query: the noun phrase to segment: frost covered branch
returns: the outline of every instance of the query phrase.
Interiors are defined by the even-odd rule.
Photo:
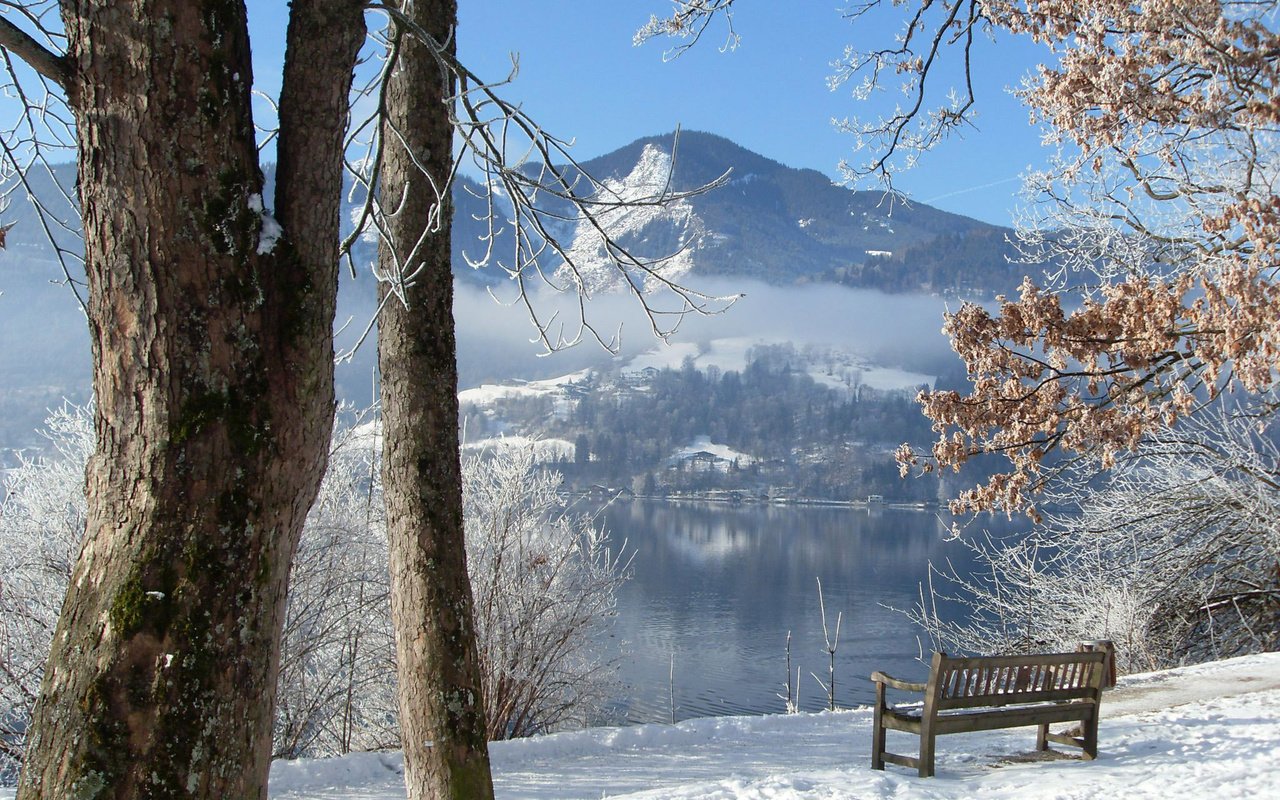
[[[726,37],[720,51],[735,50],[741,40],[733,25],[733,7],[736,0],[672,0],[673,9],[670,15],[665,17],[654,15],[634,34],[633,44],[637,46],[662,36],[683,40],[663,53],[664,62],[678,57],[696,45],[716,17],[723,18],[726,29]]]
[[[1122,669],[1138,671],[1276,649],[1280,608],[1280,462],[1274,421],[1259,429],[1258,421],[1235,407],[1222,407],[1173,429],[1161,430],[1097,482],[1087,465],[1077,465],[1051,498],[1055,509],[1027,538],[1003,540],[987,538],[970,542],[983,568],[966,577],[947,567],[934,572],[944,588],[930,588],[910,615],[925,628],[935,649],[966,652],[1018,652],[1073,648],[1080,640],[1113,639]],[[963,610],[957,623],[943,613],[958,604]]]
[[[593,179],[570,152],[571,143],[546,132],[519,106],[505,99],[499,91],[516,77],[518,63],[503,82],[485,82],[466,67],[444,46],[393,7],[374,5],[389,21],[381,40],[386,54],[379,74],[364,87],[363,96],[372,101],[372,109],[353,127],[348,149],[361,154],[347,163],[361,202],[353,232],[343,246],[347,253],[360,235],[387,241],[390,221],[397,215],[401,198],[381,196],[378,171],[388,147],[406,148],[406,139],[385,122],[385,78],[395,67],[404,37],[412,37],[426,46],[452,84],[447,92],[450,117],[462,147],[447,178],[437,181],[424,169],[418,171],[436,198],[435,217],[421,231],[424,238],[439,230],[458,172],[468,163],[480,176],[480,195],[486,205],[483,251],[466,257],[471,268],[492,265],[506,274],[537,332],[537,339],[547,352],[574,345],[586,337],[615,350],[618,336],[601,331],[591,319],[586,305],[599,287],[587,273],[582,238],[591,240],[590,255],[603,261],[617,284],[637,299],[655,336],[667,338],[686,316],[720,313],[738,298],[712,296],[689,288],[667,274],[667,266],[682,250],[659,255],[640,255],[621,240],[618,220],[631,209],[675,204],[724,184],[727,174],[706,185],[677,191],[672,180],[677,152],[673,152],[665,178],[642,192],[626,192],[609,182]],[[396,254],[392,268],[376,277],[391,288],[386,300],[402,297],[422,266],[414,260],[421,241],[387,249]],[[576,316],[568,322],[541,314],[533,294],[539,284],[577,296]],[[511,237],[511,250],[505,254],[494,251],[501,234]],[[420,154],[409,153],[412,161],[420,164]]]
[[[879,181],[886,191],[892,193],[894,175],[915,166],[920,156],[936,147],[958,129],[970,124],[976,98],[972,78],[973,50],[977,33],[990,33],[991,25],[984,12],[985,5],[977,0],[952,0],[939,3],[923,2],[917,5],[892,47],[863,51],[850,46],[832,65],[835,71],[827,83],[832,90],[851,85],[854,101],[865,101],[892,80],[901,80],[907,106],[896,106],[892,114],[870,121],[852,117],[835,120],[836,129],[855,136],[855,150],[869,149],[874,155],[861,166],[843,160],[839,166],[847,181],[858,182],[868,177]],[[952,48],[960,51],[961,92],[950,87],[943,102],[934,102],[933,91],[941,63]],[[850,6],[845,16],[856,22],[883,3],[875,0]]]

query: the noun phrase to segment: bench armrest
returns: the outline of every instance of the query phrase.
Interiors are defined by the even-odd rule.
[[[904,681],[893,678],[882,672],[877,671],[872,673],[871,680],[876,683],[880,683],[896,689],[915,692],[924,692],[926,688],[926,683],[917,683]]]

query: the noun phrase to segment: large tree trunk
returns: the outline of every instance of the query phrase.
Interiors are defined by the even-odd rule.
[[[335,303],[342,135],[352,66],[363,35],[363,12],[355,0],[294,0],[281,113],[279,216],[285,235],[275,242],[260,210],[262,182],[250,113],[250,50],[243,3],[223,0],[99,0],[63,4],[69,41],[70,101],[76,117],[99,447],[88,468],[89,511],[85,543],[74,571],[34,718],[18,798],[265,798],[280,634],[290,559],[325,466],[333,402],[331,327]]]
[[[402,263],[409,261],[417,276],[406,292],[406,304],[391,298],[379,317],[379,356],[384,432],[383,477],[388,519],[393,617],[397,648],[400,723],[409,798],[492,798],[481,682],[465,553],[458,431],[457,379],[448,195],[438,196],[413,159],[430,171],[437,186],[443,186],[452,162],[452,130],[444,93],[452,86],[423,45],[406,35],[387,91],[386,152],[381,174],[381,196],[398,211],[388,223]],[[417,0],[401,3],[403,10],[439,41],[452,43],[457,4],[451,0]],[[380,256],[383,273],[394,271],[392,255],[385,246]],[[433,209],[440,203],[438,227],[428,229]]]

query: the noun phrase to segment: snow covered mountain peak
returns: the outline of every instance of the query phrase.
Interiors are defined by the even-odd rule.
[[[592,293],[621,288],[629,281],[648,290],[660,282],[677,280],[694,268],[694,253],[702,243],[706,228],[687,198],[674,197],[671,186],[672,156],[658,145],[647,143],[633,169],[625,177],[604,179],[595,196],[598,210],[594,221],[586,219],[577,221],[572,241],[566,252],[566,261],[557,272],[557,277]],[[627,254],[607,246],[606,237],[626,250]]]

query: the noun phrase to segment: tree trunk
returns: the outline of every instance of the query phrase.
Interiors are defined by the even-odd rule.
[[[437,186],[443,186],[452,163],[452,130],[445,95],[454,81],[442,78],[437,63],[423,45],[407,36],[402,38],[398,64],[387,89],[386,152],[381,174],[381,196],[398,210],[389,221],[397,252],[420,273],[406,291],[407,304],[391,298],[379,317],[379,356],[384,432],[383,480],[387,509],[393,621],[396,634],[400,720],[408,798],[492,798],[482,693],[464,541],[458,430],[457,379],[448,195],[438,196],[413,159],[429,170]],[[439,41],[452,43],[457,4],[451,0],[418,0],[402,3],[404,12]],[[394,261],[385,244],[380,256],[383,273],[394,272]],[[429,226],[432,210],[440,203],[439,225]]]
[[[325,465],[333,407],[331,331],[336,292],[341,143],[352,66],[364,33],[361,7],[352,0],[294,0],[281,111],[279,218],[285,236],[275,241],[274,221],[260,213],[262,184],[250,110],[250,50],[243,3],[224,0],[96,0],[63,4],[69,47],[70,100],[79,139],[79,194],[83,213],[98,445],[87,471],[89,512],[85,542],[73,574],[32,725],[18,798],[265,798],[281,626],[290,559]]]

